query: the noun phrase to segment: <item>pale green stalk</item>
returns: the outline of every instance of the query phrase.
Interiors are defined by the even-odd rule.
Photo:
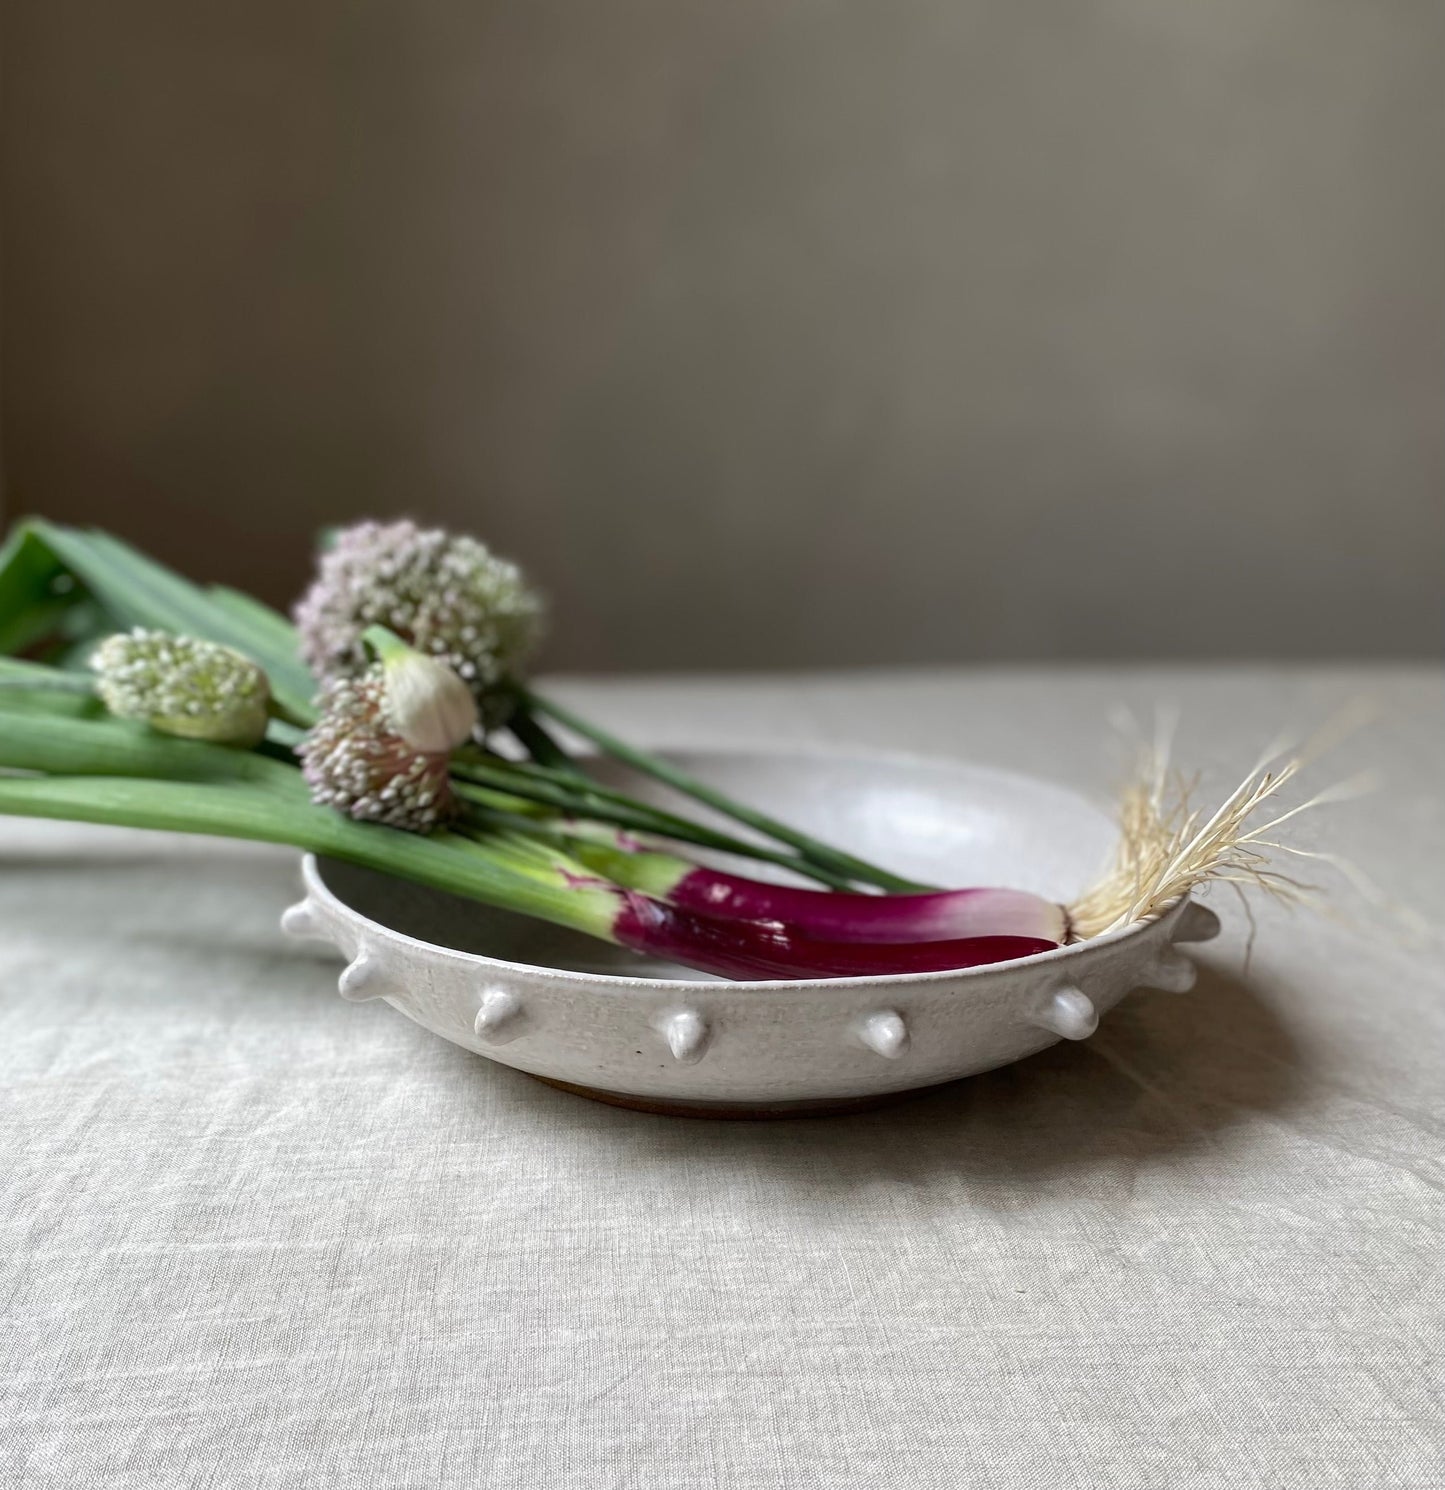
[[[664,759],[626,743],[560,705],[524,689],[522,706],[533,708],[585,738],[615,758],[756,831],[796,849],[806,859],[832,873],[891,891],[916,892],[932,888],[909,880],[832,847],[757,810],[737,802]]]
[[[93,720],[7,709],[0,713],[0,768],[55,774],[0,777],[0,812],[276,842],[341,859],[607,938],[618,901],[613,892],[576,887],[582,867],[556,851],[545,861],[535,845],[501,832],[478,842],[445,831],[423,836],[357,822],[313,803],[297,768],[256,753],[162,736],[134,722],[105,718]]]
[[[564,782],[513,769],[511,763],[499,761],[489,765],[471,758],[452,762],[452,787],[457,796],[491,806],[490,796],[497,790],[549,806],[568,816],[601,820],[621,827],[759,861],[773,863],[834,888],[845,888],[849,880],[795,854],[776,850],[723,833],[665,811],[579,781]]]

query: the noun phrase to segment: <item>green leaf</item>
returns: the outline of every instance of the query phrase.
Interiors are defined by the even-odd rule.
[[[141,776],[182,781],[246,781],[264,785],[294,801],[310,801],[297,766],[256,752],[161,734],[139,721],[76,711],[75,705],[95,702],[69,696],[0,689],[0,767],[54,774]]]
[[[68,607],[75,601],[74,581],[56,555],[28,525],[15,526],[0,552],[0,652],[15,653],[33,646],[55,633]]]
[[[612,891],[566,887],[509,863],[505,849],[493,850],[455,834],[438,833],[423,837],[380,826],[353,822],[326,808],[291,800],[268,783],[240,780],[186,781],[80,776],[0,777],[0,813],[255,840],[282,844],[348,861],[507,910],[548,920],[608,940],[619,901]]]
[[[0,752],[3,752],[4,719],[10,712],[37,713],[60,719],[87,719],[105,715],[104,706],[88,687],[81,675],[40,664],[0,656]]]
[[[269,606],[242,592],[224,586],[214,585],[206,588],[204,594],[215,608],[229,615],[233,624],[247,627],[253,635],[264,640],[269,649],[293,658],[298,656],[298,638],[295,628],[287,618]],[[311,680],[308,672],[306,679],[309,686]]]
[[[424,836],[351,820],[314,802],[294,759],[163,735],[138,722],[105,715],[90,719],[35,705],[47,697],[73,708],[75,697],[0,691],[0,770],[45,773],[29,777],[0,776],[0,812],[278,842],[345,859],[455,893],[605,937],[618,905],[611,892],[576,889],[562,870],[581,868],[514,834],[498,833],[481,843],[445,832]],[[11,662],[6,667],[34,675],[36,667]]]
[[[298,656],[294,630],[285,619],[261,604],[230,590],[205,591],[119,540],[104,533],[71,529],[37,519],[22,524],[12,538],[31,567],[49,557],[52,573],[67,573],[79,580],[105,609],[113,629],[140,626],[195,636],[224,644],[252,658],[266,670],[277,706],[297,723],[311,723],[315,717],[311,701],[316,686]],[[0,627],[7,614],[0,589]],[[29,598],[35,602],[33,582]]]

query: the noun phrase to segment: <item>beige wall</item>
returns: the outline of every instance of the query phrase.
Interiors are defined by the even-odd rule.
[[[1437,648],[1445,563],[1445,85],[1445,6],[1422,0],[336,0],[10,0],[5,35],[4,439],[12,505],[111,524],[196,570],[285,595],[301,578],[307,533],[320,522],[405,510],[471,527],[533,566],[557,599],[556,662],[603,667],[1081,656],[1417,653]]]

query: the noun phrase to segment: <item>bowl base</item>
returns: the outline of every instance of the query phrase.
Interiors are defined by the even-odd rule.
[[[598,1089],[528,1072],[536,1081],[562,1091],[609,1105],[655,1115],[720,1120],[760,1121],[810,1117],[826,1117],[871,1111],[938,1089],[937,1085],[848,1098],[827,1098],[769,1103],[765,1102],[694,1101]]]

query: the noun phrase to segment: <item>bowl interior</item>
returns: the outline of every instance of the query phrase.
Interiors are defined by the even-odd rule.
[[[693,774],[772,815],[867,858],[922,881],[943,886],[1005,886],[1024,889],[1062,901],[1073,897],[1097,876],[1111,849],[1115,833],[1107,813],[1070,789],[1033,778],[958,763],[904,757],[793,753],[671,751],[668,756]],[[501,960],[579,972],[697,981],[706,975],[667,965],[571,932],[337,861],[322,861],[321,874],[331,891],[365,917],[413,938]],[[646,799],[677,806],[675,795],[607,762],[597,762],[595,773]],[[687,803],[688,814],[722,824],[701,808]],[[766,874],[761,865],[743,872]]]

